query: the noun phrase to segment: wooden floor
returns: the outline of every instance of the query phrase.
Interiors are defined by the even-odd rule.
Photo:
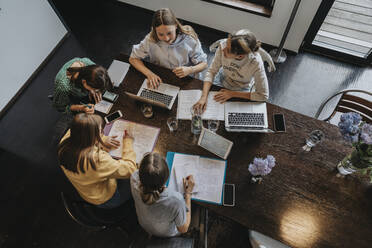
[[[66,181],[56,161],[54,131],[60,116],[52,107],[46,96],[52,92],[55,75],[65,62],[74,57],[88,56],[97,63],[107,67],[120,52],[130,53],[132,45],[138,43],[149,31],[152,13],[110,0],[92,1],[53,0],[56,6],[72,34],[60,48],[8,112],[0,121],[0,163],[2,170],[0,174],[1,209],[0,216],[0,248],[21,247],[63,247],[96,248],[127,247],[130,240],[117,229],[101,232],[95,232],[79,226],[68,217],[63,208],[59,194]],[[372,69],[368,67],[361,67],[336,61],[325,57],[307,53],[302,53],[295,56],[290,55],[285,63],[277,66],[277,71],[269,74],[270,102],[313,117],[322,102],[329,96],[343,89],[356,88],[372,91]],[[246,231],[238,225],[223,218],[212,218],[209,247],[246,247],[247,238]],[[191,24],[199,35],[205,52],[211,43],[218,39],[226,37],[227,35],[202,26]],[[208,54],[210,60],[214,54]]]
[[[372,0],[336,0],[333,5],[316,36],[313,43],[315,45],[364,58],[369,54],[372,48]]]

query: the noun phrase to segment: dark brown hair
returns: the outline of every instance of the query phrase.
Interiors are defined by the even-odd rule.
[[[261,42],[257,40],[254,34],[250,31],[246,29],[242,29],[229,36],[229,38],[231,42],[231,53],[238,55],[244,55],[249,53],[258,51],[261,45]]]
[[[93,114],[80,113],[75,116],[71,125],[70,132],[70,136],[58,145],[58,157],[61,165],[65,167],[67,170],[78,173],[85,173],[87,168],[83,165],[89,166],[95,170],[98,157],[95,160],[93,151],[97,144],[98,149],[98,153],[100,150],[100,148],[103,143],[101,136],[101,130],[103,122],[101,116]]]
[[[97,65],[87,65],[89,66],[77,67],[70,67],[66,70],[72,75],[75,75],[75,73],[79,73],[77,77],[72,76],[71,78],[71,82],[82,88],[82,80],[86,80],[87,84],[91,87],[95,89],[97,89],[103,92],[106,90],[111,90],[113,86],[112,82],[110,78],[106,69],[101,66]]]
[[[177,29],[177,34],[180,33],[184,33],[189,35],[198,41],[198,37],[194,30],[193,30],[191,26],[186,25],[186,26],[181,25],[181,24],[170,9],[168,8],[163,8],[156,11],[153,16],[151,28],[150,36],[153,41],[158,42],[159,40],[156,32],[156,28],[162,25],[176,25]]]
[[[139,176],[141,184],[141,198],[145,204],[150,205],[157,201],[160,197],[160,193],[164,190],[164,186],[169,176],[169,170],[166,162],[164,158],[160,155],[156,153],[147,153],[143,158],[140,164],[139,172]]]

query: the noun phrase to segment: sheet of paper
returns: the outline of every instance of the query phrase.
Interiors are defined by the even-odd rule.
[[[156,140],[161,129],[128,121],[120,119],[113,123],[113,125],[109,133],[109,136],[113,136],[117,135],[122,144],[122,140],[125,130],[134,137],[134,141],[133,146],[134,150],[136,153],[136,162],[139,163],[145,153],[150,152],[153,150]],[[117,158],[122,158],[122,146],[117,149],[110,151],[110,155]]]
[[[184,119],[191,120],[191,109],[194,104],[199,100],[202,93],[202,90],[181,90],[178,96],[177,119]],[[206,111],[202,114],[202,119],[211,119],[224,120],[224,104],[219,103],[214,100],[214,97],[217,92],[215,91],[210,91],[208,97]]]
[[[115,87],[117,87],[120,85],[128,71],[130,66],[128,63],[116,60],[113,60],[113,61],[108,70],[108,73]]]
[[[113,104],[107,101],[103,100],[102,99],[99,103],[95,104],[95,110],[105,114],[109,113],[109,110],[110,112],[112,105],[113,107]]]
[[[205,158],[193,155],[181,154],[176,153],[174,156],[171,174],[168,188],[184,194],[182,179],[191,174],[194,176],[195,184],[193,191],[192,199],[196,200],[200,200],[218,203],[221,203],[221,199],[224,180],[225,172],[225,160],[220,160]]]
[[[193,175],[195,183],[195,185],[193,189],[193,192],[198,192],[198,187],[200,179],[201,178],[198,178],[197,168],[199,163],[199,156],[188,155],[182,154],[175,154],[174,160],[173,162],[174,166],[174,170],[176,181],[177,186],[176,187],[178,192],[182,193],[183,195],[184,191],[183,182],[183,178],[185,178],[190,175]]]
[[[202,200],[220,203],[222,194],[224,180],[225,174],[225,161],[200,157],[199,161],[198,176],[203,179],[199,181],[199,188],[203,189],[198,192],[195,196],[195,198]]]

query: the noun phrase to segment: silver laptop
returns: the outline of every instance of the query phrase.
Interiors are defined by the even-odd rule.
[[[137,100],[158,106],[169,109],[169,111],[172,107],[174,103],[178,93],[180,89],[179,87],[173,85],[162,83],[161,83],[157,89],[152,89],[147,87],[147,79],[145,79],[140,89],[137,94],[138,95],[131,94],[133,93],[126,92],[127,95]]]
[[[236,132],[273,132],[268,128],[267,111],[266,102],[225,102],[225,127],[227,131]]]
[[[129,69],[130,65],[127,63],[121,61],[115,60],[114,59],[112,63],[110,66],[107,71],[111,80],[113,83],[115,87],[119,87],[119,86],[123,80]]]

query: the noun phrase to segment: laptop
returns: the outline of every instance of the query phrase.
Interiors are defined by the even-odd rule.
[[[129,69],[130,65],[127,63],[121,61],[115,60],[114,59],[112,63],[110,66],[107,71],[112,82],[113,82],[114,86],[115,87],[119,87],[119,86],[123,80]]]
[[[225,130],[233,132],[272,132],[272,130],[268,129],[267,111],[266,102],[226,102],[224,108],[225,106]]]
[[[172,107],[174,103],[178,93],[180,89],[179,87],[173,85],[162,83],[161,83],[157,89],[151,89],[147,87],[147,79],[145,79],[140,89],[137,94],[138,95],[135,95],[129,92],[125,92],[128,96],[136,100],[154,105],[169,109],[169,111]]]

